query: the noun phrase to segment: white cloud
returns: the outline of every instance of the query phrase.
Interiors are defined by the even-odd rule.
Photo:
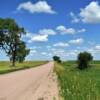
[[[39,31],[39,34],[52,35],[56,35],[56,32],[52,29],[43,29]]]
[[[56,35],[56,32],[54,30],[50,29],[43,29],[39,30],[40,31],[36,34],[35,32],[34,34],[29,32],[26,33],[23,37],[24,40],[25,38],[30,39],[26,42],[30,43],[34,42],[32,41],[39,42],[43,42],[48,41],[48,36],[51,35]]]
[[[33,42],[32,39],[31,39],[26,42],[28,43],[32,43]]]
[[[62,33],[60,34],[75,34],[75,29],[71,28],[66,28],[65,26],[61,25],[57,27],[56,30],[58,30],[58,31]]]
[[[44,42],[48,41],[48,37],[51,35],[56,35],[57,34],[57,30],[59,30],[59,33],[62,34],[70,34],[81,33],[86,31],[87,30],[83,29],[76,30],[72,28],[67,29],[66,27],[61,25],[62,26],[58,26],[56,29],[56,30],[51,29],[47,29],[45,28],[40,30],[36,33],[33,33],[27,32],[26,36],[25,34],[22,39],[24,39],[24,40],[28,42],[26,43],[39,42]],[[68,43],[58,43],[60,44],[56,44],[56,46],[65,47],[63,46],[68,46]]]
[[[72,23],[77,23],[81,20],[72,12],[70,12],[70,15],[72,19]]]
[[[42,35],[38,34],[39,35],[34,35],[31,39],[30,41],[39,42],[44,42],[48,41],[48,35],[44,35],[46,34]]]
[[[96,45],[95,48],[95,49],[100,50],[100,45]]]
[[[46,48],[48,49],[53,48],[51,46],[47,45]]]
[[[52,47],[53,46],[47,45],[46,48],[48,50],[50,50]]]
[[[66,28],[65,26],[61,25],[57,27],[56,30],[57,30],[62,34],[72,34],[72,35],[77,33],[81,33],[86,31],[86,29],[81,29],[77,30],[73,28]]]
[[[86,6],[85,7],[80,9],[80,12],[77,17],[73,12],[70,12],[70,15],[72,19],[72,22],[77,23],[81,21],[84,23],[92,23],[93,24],[100,23],[100,6],[98,2],[97,1],[93,1],[91,2]]]
[[[40,54],[44,55],[47,55],[47,52],[43,52]]]
[[[34,41],[37,42],[43,42],[48,41],[48,40],[49,35],[56,35],[56,31],[55,31],[52,29],[42,29],[38,31],[36,35],[36,33],[33,33],[35,34],[28,32],[23,36],[23,38],[27,38],[30,39],[26,42],[31,43]]]
[[[52,48],[54,49],[51,49],[53,55],[58,55],[59,56],[64,55],[65,51],[62,49]]]
[[[28,31],[27,30],[26,34],[24,34],[22,35],[22,39],[29,38],[30,38],[34,35]]]
[[[100,44],[93,44],[92,46],[87,49],[87,51],[91,53],[93,55],[94,59],[98,59],[98,56],[100,56]]]
[[[51,6],[49,5],[48,4],[46,1],[38,1],[37,3],[33,4],[32,2],[28,1],[29,2],[25,2],[20,4],[19,5],[17,9],[18,10],[22,10],[23,9],[30,12],[31,13],[46,13],[53,14],[57,12],[53,11]]]
[[[60,58],[64,58],[64,60],[68,58],[66,57],[70,58],[68,57],[73,58],[73,57],[76,58],[77,54],[81,51],[75,50],[68,50],[55,48],[52,48],[50,52],[52,52],[53,57],[55,55],[62,57]]]
[[[35,50],[31,50],[30,53],[31,55],[31,53],[34,54],[38,52]]]
[[[79,39],[71,40],[68,42],[72,44],[77,44],[78,45],[83,43],[85,41],[81,38],[77,38]]]
[[[39,46],[32,46],[34,47],[30,46],[32,47],[29,46],[29,49],[32,50],[41,49],[43,47]]]
[[[55,44],[52,46],[59,47],[68,47],[70,45],[67,43],[60,42]]]
[[[76,32],[81,33],[86,32],[86,28],[85,30],[84,28],[79,30]]]
[[[99,55],[100,53],[100,44],[96,44],[98,45],[94,45],[93,47],[87,49],[87,51],[91,53],[95,56],[95,55]]]
[[[67,56],[77,56],[77,53],[75,52],[71,52],[67,53]]]
[[[88,23],[100,23],[100,6],[98,2],[96,1],[92,1],[90,4],[85,7],[86,8],[81,9],[80,16],[81,17],[83,22]]]

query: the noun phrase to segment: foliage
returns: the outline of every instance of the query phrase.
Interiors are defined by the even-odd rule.
[[[19,48],[17,48],[17,52],[16,61],[19,61],[20,63],[24,61],[26,56],[29,54],[30,50],[25,48],[27,47],[26,46],[24,42],[22,42],[19,44]]]
[[[89,67],[89,62],[93,60],[93,58],[91,54],[87,52],[83,52],[79,54],[78,57],[78,68],[81,69],[81,70]]]
[[[21,39],[22,34],[25,34],[26,33],[24,29],[25,28],[19,27],[19,25],[15,22],[16,21],[10,18],[8,18],[4,19],[0,18],[0,47],[5,51],[7,55],[10,59],[12,61],[12,65],[15,66],[15,63],[16,59],[20,60],[19,51],[21,51],[22,55],[21,53],[21,57],[24,58],[21,60],[24,60],[25,56],[29,53],[26,48],[25,43],[23,43],[23,41]],[[22,51],[22,49],[19,50],[19,49],[22,45],[24,47]]]
[[[53,60],[58,62],[61,63],[61,61],[60,57],[56,56],[53,56]]]

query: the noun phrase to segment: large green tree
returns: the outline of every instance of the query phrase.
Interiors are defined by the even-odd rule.
[[[24,45],[26,44],[22,44],[22,42],[21,38],[22,34],[25,34],[26,33],[24,29],[25,28],[20,27],[15,21],[14,19],[8,18],[2,19],[4,18],[0,18],[0,48],[2,48],[6,53],[8,57],[9,55],[9,57],[12,62],[12,66],[15,66],[15,63],[18,56],[18,53],[20,50],[19,51],[20,45],[26,46]],[[26,47],[24,47],[23,51],[24,50],[26,50]],[[24,54],[23,52],[22,54]]]

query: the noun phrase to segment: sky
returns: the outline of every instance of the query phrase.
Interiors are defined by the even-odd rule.
[[[54,55],[60,56],[62,60],[76,60],[77,58],[78,53],[85,51],[89,52],[93,55],[96,60],[100,59],[100,0],[0,0],[0,17],[3,18],[11,18],[15,19],[16,23],[20,26],[25,28],[27,34],[22,36],[22,40],[26,42],[27,48],[31,49],[30,50],[30,54],[26,57],[26,60],[51,60]],[[4,51],[0,49],[0,60],[7,60],[9,59],[6,55]]]

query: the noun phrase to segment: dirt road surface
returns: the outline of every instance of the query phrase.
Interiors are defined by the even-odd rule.
[[[0,100],[59,100],[58,97],[58,93],[57,80],[56,76],[53,72],[54,63],[52,62],[50,62],[44,65],[42,65],[38,67],[25,70],[13,72],[8,74],[2,75],[0,75]]]

